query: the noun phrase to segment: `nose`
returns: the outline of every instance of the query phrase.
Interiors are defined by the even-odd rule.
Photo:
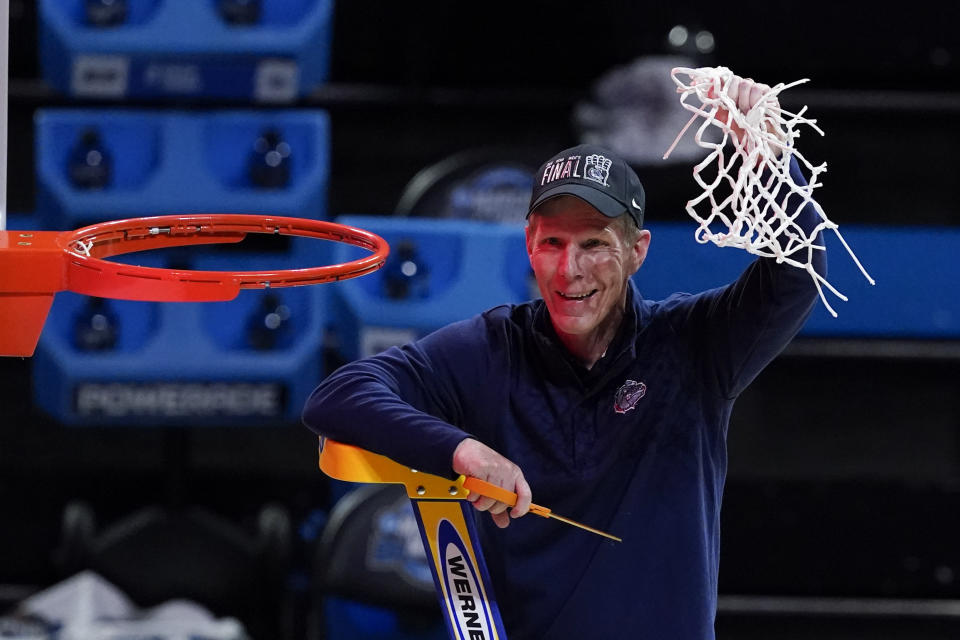
[[[558,268],[559,275],[569,280],[573,280],[582,276],[580,265],[580,252],[579,247],[571,243],[565,247],[561,256]]]

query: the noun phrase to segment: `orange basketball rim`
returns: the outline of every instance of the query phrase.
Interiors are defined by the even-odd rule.
[[[32,356],[55,294],[66,290],[97,297],[164,302],[199,302],[232,300],[243,289],[302,286],[342,280],[368,274],[382,267],[389,253],[389,246],[381,237],[364,230],[332,222],[288,217],[230,214],[188,214],[135,218],[103,222],[72,231],[0,231],[0,356]],[[241,242],[248,233],[310,237],[349,244],[371,251],[370,255],[342,264],[270,271],[201,271],[142,267],[106,260],[112,256],[153,249],[190,245]]]

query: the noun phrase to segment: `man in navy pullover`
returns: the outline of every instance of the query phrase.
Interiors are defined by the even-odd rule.
[[[818,297],[807,272],[766,258],[758,259],[731,285],[694,295],[677,294],[658,302],[643,300],[630,280],[645,258],[651,234],[642,228],[644,191],[631,167],[601,148],[583,144],[555,155],[537,173],[526,234],[528,253],[543,299],[499,307],[446,327],[411,344],[341,367],[313,392],[304,411],[305,424],[319,434],[377,452],[412,467],[444,476],[472,475],[519,494],[515,508],[472,494],[475,508],[492,514],[480,521],[481,542],[505,626],[510,640],[584,638],[708,639],[714,637],[721,501],[726,469],[726,432],[734,399],[799,331]],[[531,486],[539,504],[624,538],[619,544],[540,518],[522,518],[531,503]],[[732,91],[739,108],[745,112],[757,102],[764,87],[744,79]],[[796,220],[807,233],[819,219],[808,203]],[[825,276],[825,255],[818,251],[813,266]],[[797,184],[806,184],[794,161],[790,173]]]

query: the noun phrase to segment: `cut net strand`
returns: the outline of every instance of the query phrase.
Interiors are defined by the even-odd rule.
[[[782,91],[809,81],[804,79],[771,87],[746,114],[741,112],[730,93],[731,83],[740,80],[726,67],[693,69],[678,67],[671,71],[682,106],[693,114],[664,155],[666,160],[687,131],[700,118],[704,119],[695,132],[695,143],[709,152],[694,168],[692,176],[703,192],[686,204],[686,211],[699,225],[695,233],[696,242],[740,248],[752,254],[773,259],[808,271],[826,308],[835,318],[837,314],[826,299],[824,287],[844,302],[848,299],[816,271],[812,264],[816,251],[825,251],[825,247],[816,243],[817,234],[823,230],[832,230],[869,283],[875,284],[839,231],[813,197],[814,191],[822,185],[818,177],[827,170],[826,162],[814,166],[796,149],[795,142],[800,134],[800,125],[804,125],[823,135],[815,120],[805,117],[806,105],[795,114],[780,107],[777,97]],[[806,204],[812,205],[821,220],[808,235],[795,220]],[[790,176],[791,158],[796,158],[809,173],[808,185],[797,185]],[[709,140],[710,127],[716,127],[722,134],[718,142]],[[734,133],[734,126],[745,133],[742,138]]]

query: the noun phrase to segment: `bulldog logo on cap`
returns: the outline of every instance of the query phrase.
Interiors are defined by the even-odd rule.
[[[584,177],[606,186],[612,161],[604,156],[596,154],[586,156],[585,161]]]

